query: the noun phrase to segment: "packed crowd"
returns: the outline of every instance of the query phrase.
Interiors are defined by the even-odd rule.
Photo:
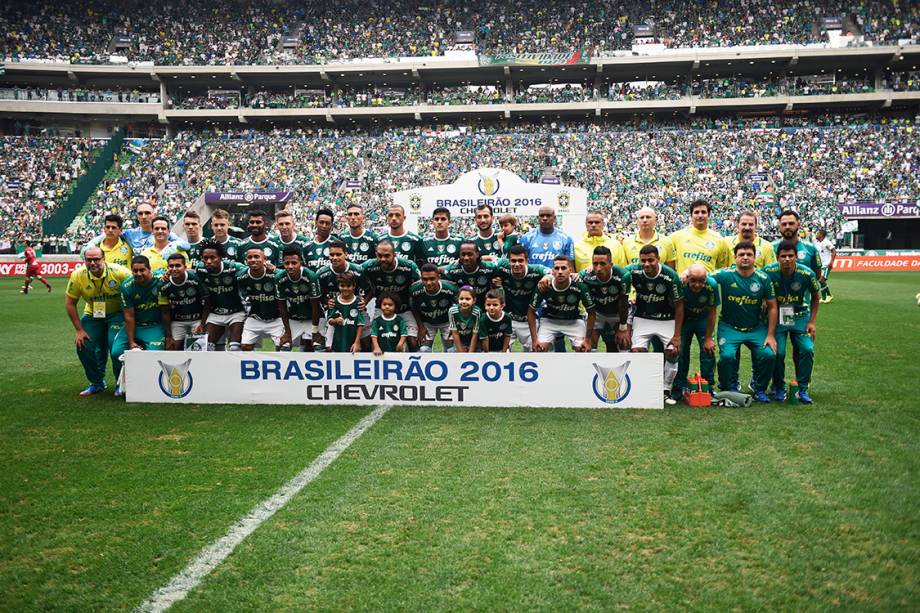
[[[25,238],[40,237],[42,232],[42,220],[52,214],[57,206],[62,204],[81,175],[86,172],[104,142],[89,139],[67,138],[61,139],[0,136],[0,236],[5,240],[19,241]]]
[[[64,3],[25,2],[5,3],[0,10],[0,54],[10,61],[35,59],[107,64],[113,55],[164,65],[200,65],[302,63],[409,56],[437,56],[457,48],[471,47],[481,53],[611,51],[631,48],[634,25],[652,24],[657,37],[672,47],[715,47],[826,42],[820,21],[824,16],[846,16],[846,26],[856,35],[878,43],[914,37],[920,32],[920,5],[910,0],[875,1],[869,0],[793,0],[781,3],[756,0],[729,3],[658,0],[654,3],[618,0],[567,0],[549,5],[537,0],[515,0],[512,4],[491,0],[433,2],[343,0],[333,3],[262,2],[235,0],[222,4],[172,0],[154,5],[138,0],[80,0]],[[458,30],[474,32],[475,44],[457,44]],[[300,43],[291,50],[282,44],[282,37],[292,37]]]
[[[359,202],[366,208],[371,227],[383,226],[382,213],[393,192],[420,186],[451,182],[462,172],[481,167],[503,167],[534,183],[548,171],[566,184],[586,188],[590,207],[605,211],[612,229],[644,205],[657,209],[663,229],[672,230],[684,222],[681,205],[700,195],[714,202],[714,227],[727,234],[733,231],[732,219],[740,209],[755,206],[762,211],[767,235],[776,234],[772,224],[778,209],[792,207],[802,211],[806,227],[824,227],[836,235],[841,220],[836,204],[854,200],[900,201],[916,199],[920,193],[920,140],[912,119],[885,124],[841,125],[828,120],[829,128],[765,129],[758,125],[745,129],[729,125],[702,130],[622,130],[596,126],[564,132],[534,129],[519,132],[394,130],[371,136],[296,130],[206,137],[185,133],[173,141],[150,140],[136,147],[102,186],[87,217],[85,232],[97,232],[106,213],[128,211],[139,202],[156,201],[160,213],[174,218],[205,191],[291,190],[297,194],[293,209],[298,218],[309,219],[317,208],[325,205],[340,213],[349,202]],[[769,182],[754,186],[751,174],[768,174]]]
[[[111,89],[102,90],[90,89],[58,89],[19,87],[0,88],[0,100],[63,102],[106,102],[129,103],[151,103],[158,104],[160,100],[159,93],[142,91],[134,89],[129,90]]]

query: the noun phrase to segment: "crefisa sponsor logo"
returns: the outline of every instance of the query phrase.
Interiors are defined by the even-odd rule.
[[[605,367],[593,362],[596,373],[592,381],[592,388],[595,395],[600,401],[606,404],[617,404],[623,401],[631,391],[632,383],[627,371],[631,363],[627,361],[621,365],[613,368]]]
[[[167,364],[158,360],[161,371],[158,375],[158,384],[162,392],[167,396],[173,399],[179,399],[183,398],[189,394],[193,385],[193,378],[190,371],[191,359],[179,364]]]

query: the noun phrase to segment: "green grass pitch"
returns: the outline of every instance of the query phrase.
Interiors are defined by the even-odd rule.
[[[852,609],[917,610],[920,605],[920,314],[914,296],[920,289],[920,273],[859,273],[831,277],[836,300],[820,309],[813,407],[772,405],[741,409],[669,408],[663,411],[394,408],[278,513],[253,533],[175,611],[518,609],[566,610],[657,609]],[[54,281],[55,292],[20,295],[18,279],[0,281],[0,398],[0,610],[131,610],[258,503],[268,497],[371,410],[359,407],[125,405],[110,394],[82,400],[76,393],[85,386],[63,307],[63,280]]]

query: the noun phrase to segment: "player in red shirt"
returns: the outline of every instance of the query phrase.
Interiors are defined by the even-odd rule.
[[[28,294],[32,278],[36,278],[47,287],[49,294],[52,290],[52,286],[40,275],[40,270],[34,250],[31,246],[31,242],[26,239],[24,251],[21,257],[25,258],[26,266],[26,278],[20,293]]]

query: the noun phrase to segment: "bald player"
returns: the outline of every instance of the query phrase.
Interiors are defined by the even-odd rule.
[[[627,265],[639,264],[639,253],[642,247],[648,244],[657,246],[661,262],[673,268],[674,264],[674,251],[671,241],[665,236],[660,234],[656,231],[657,215],[654,209],[647,207],[643,207],[636,214],[638,231],[634,236],[623,238],[623,244]]]
[[[714,384],[715,366],[715,347],[714,334],[717,321],[717,310],[721,302],[719,288],[714,279],[708,276],[706,268],[701,264],[693,264],[687,269],[684,284],[684,318],[681,330],[681,343],[676,376],[672,388],[672,399],[678,400],[682,399],[684,391],[689,389],[687,377],[689,371],[692,340],[696,338],[700,348],[699,360],[701,376],[710,384]]]

